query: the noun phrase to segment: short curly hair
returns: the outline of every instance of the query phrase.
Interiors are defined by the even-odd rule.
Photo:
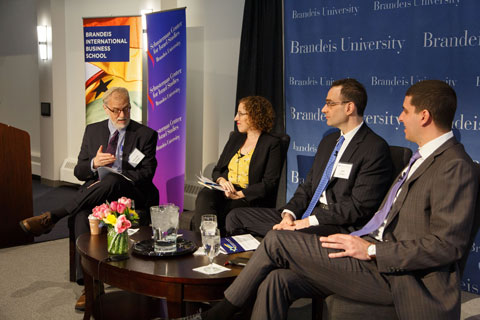
[[[272,105],[269,100],[261,96],[248,96],[240,99],[239,104],[244,104],[245,110],[250,117],[253,127],[264,132],[269,132],[273,127],[275,119],[275,113],[273,109]]]

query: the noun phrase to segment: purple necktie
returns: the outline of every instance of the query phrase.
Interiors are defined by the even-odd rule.
[[[361,236],[369,234],[373,232],[379,228],[385,220],[392,206],[397,193],[400,188],[407,178],[410,170],[414,162],[421,157],[421,156],[418,150],[411,157],[406,171],[399,179],[391,189],[389,193],[386,201],[383,207],[378,211],[375,214],[369,222],[361,229],[351,233],[351,235],[357,236]]]
[[[115,156],[118,142],[118,138],[119,134],[118,130],[116,130],[110,139],[106,150],[106,153],[109,153]],[[111,167],[112,167],[113,163],[110,164],[106,166]]]
[[[330,179],[332,170],[338,153],[345,139],[344,136],[340,136],[336,145],[329,159],[321,179],[311,200],[307,209],[302,216],[302,220],[310,216],[320,197],[323,192],[326,188]]]

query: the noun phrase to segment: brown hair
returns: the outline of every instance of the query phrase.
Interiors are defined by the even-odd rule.
[[[363,116],[367,103],[368,98],[367,93],[363,85],[355,79],[351,78],[346,78],[348,79],[343,79],[337,80],[332,83],[331,87],[342,86],[341,91],[340,92],[344,99],[352,102],[355,104],[358,116]]]
[[[275,113],[273,109],[272,105],[266,98],[259,96],[248,96],[240,99],[239,104],[243,103],[246,111],[250,118],[252,123],[253,127],[264,132],[269,132],[273,127],[275,119]]]
[[[449,130],[451,129],[457,105],[457,99],[455,91],[446,82],[438,80],[424,80],[413,85],[407,90],[406,95],[411,97],[411,104],[414,106],[417,113],[423,110],[428,110],[437,127],[444,130]]]

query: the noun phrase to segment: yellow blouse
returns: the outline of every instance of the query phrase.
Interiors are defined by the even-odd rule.
[[[251,159],[254,149],[253,149],[245,155],[240,156],[240,150],[235,154],[230,161],[228,167],[228,179],[233,185],[238,185],[242,188],[248,187],[248,183],[249,167]]]

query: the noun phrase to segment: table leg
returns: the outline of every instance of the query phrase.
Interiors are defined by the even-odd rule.
[[[93,309],[95,296],[94,291],[94,282],[93,277],[89,274],[85,272],[83,272],[85,289],[86,303],[84,315],[84,320],[90,320],[90,318],[93,313]]]
[[[182,307],[183,304],[180,302],[172,302],[167,299],[167,303],[168,317],[171,318],[178,318],[182,317],[185,310]]]

